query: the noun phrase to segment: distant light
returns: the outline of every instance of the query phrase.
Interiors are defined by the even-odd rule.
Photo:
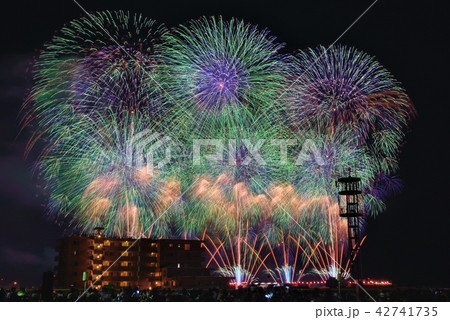
[[[265,296],[267,299],[271,299],[273,296],[273,292],[269,292],[271,293],[265,295]]]

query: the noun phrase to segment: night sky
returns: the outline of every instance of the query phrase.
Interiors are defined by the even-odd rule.
[[[450,108],[448,104],[449,89],[448,50],[449,33],[447,11],[437,5],[437,1],[402,1],[380,0],[353,28],[342,37],[339,43],[356,47],[372,55],[400,81],[410,96],[418,112],[418,117],[411,123],[401,157],[399,173],[404,183],[403,191],[388,198],[386,211],[367,224],[368,237],[363,247],[363,268],[365,276],[390,279],[397,285],[422,285],[450,287],[449,237],[450,233],[449,186],[449,128]],[[80,8],[70,0],[53,1],[14,1],[9,8],[2,8],[1,28],[0,81],[1,120],[0,154],[0,287],[16,281],[25,286],[40,284],[43,271],[53,269],[56,239],[69,233],[45,215],[45,197],[40,190],[39,183],[32,174],[33,157],[25,158],[24,151],[29,132],[19,133],[20,124],[19,109],[32,84],[30,71],[33,61],[43,46],[63,24],[82,15]],[[295,1],[289,2],[275,1],[270,6],[258,1],[166,1],[91,1],[79,0],[88,11],[121,9],[141,13],[170,27],[204,15],[221,15],[227,18],[236,17],[268,29],[282,42],[286,43],[286,52],[321,45],[329,46],[373,1]]]

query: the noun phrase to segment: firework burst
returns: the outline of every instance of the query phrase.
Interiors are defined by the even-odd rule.
[[[390,73],[373,58],[355,49],[342,46],[324,47],[302,51],[290,59],[278,52],[283,47],[265,30],[236,19],[201,18],[168,30],[151,19],[120,11],[99,13],[71,21],[46,45],[35,66],[35,84],[25,106],[24,125],[33,125],[36,129],[28,148],[43,140],[44,147],[39,159],[39,167],[50,195],[49,211],[83,233],[89,233],[97,226],[103,226],[107,235],[130,237],[169,237],[202,238],[210,259],[207,265],[216,264],[221,274],[234,278],[235,286],[244,286],[253,282],[263,269],[278,283],[297,283],[310,267],[323,279],[335,277],[344,260],[346,223],[340,217],[334,181],[350,169],[362,182],[364,213],[376,214],[384,209],[384,198],[401,185],[395,175],[399,150],[404,138],[404,129],[415,112],[407,95]],[[191,163],[195,155],[193,145],[200,139],[219,140],[223,147],[205,145],[200,163]],[[300,148],[287,148],[287,164],[281,157],[280,139],[288,139]],[[155,140],[174,143],[154,152]],[[171,149],[171,161],[160,167],[167,154],[166,149]],[[341,276],[348,277],[350,261],[344,267]],[[221,154],[211,161],[211,154]]]
[[[235,19],[224,21],[221,17],[217,18],[212,17],[191,21],[185,26],[181,25],[165,36],[161,47],[162,57],[166,67],[165,71],[167,78],[168,91],[175,99],[180,107],[189,112],[195,120],[196,131],[208,133],[214,132],[216,125],[220,127],[227,126],[232,130],[236,130],[252,123],[274,100],[282,88],[284,65],[278,51],[282,46],[276,43],[274,37],[269,36],[268,31],[260,31],[256,27]]]
[[[292,126],[300,128],[312,126],[321,130],[327,130],[331,127],[331,133],[338,136],[350,134],[358,139],[359,144],[370,148],[371,155],[377,159],[386,157],[395,158],[400,144],[403,139],[403,133],[402,128],[406,126],[415,111],[407,95],[388,71],[384,68],[372,57],[353,48],[338,45],[328,49],[321,46],[316,49],[302,51],[294,57],[291,67],[291,76],[292,82],[285,99]],[[383,169],[390,168],[388,163],[384,163]]]

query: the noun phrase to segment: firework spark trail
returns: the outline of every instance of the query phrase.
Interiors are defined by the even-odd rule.
[[[280,209],[284,211],[286,215],[287,215],[303,230],[304,234],[310,238],[314,241],[314,237],[295,220],[295,218],[290,215],[284,208],[280,206]],[[350,275],[349,277],[354,281],[355,281],[356,285],[358,285],[362,291],[366,293],[367,296],[371,298],[375,303],[376,301],[354,278]],[[325,254],[333,261],[334,261],[341,271],[345,269],[327,252],[325,248],[324,250]],[[270,196],[268,193],[267,195],[270,197]]]
[[[309,247],[306,249],[311,249],[311,253],[308,252],[300,242],[301,239],[308,240],[300,234],[295,238],[288,234],[286,240],[283,239],[281,243],[283,254],[280,260],[267,235],[263,234],[267,244],[271,256],[275,265],[275,269],[273,270],[267,268],[266,270],[275,282],[285,283],[294,283],[299,282],[301,278],[304,274],[309,264],[314,265],[314,263],[311,258],[312,255],[317,248],[318,243],[314,249],[307,243]],[[300,251],[302,253],[305,260],[307,261],[297,270],[298,259]],[[295,255],[293,261],[290,261],[290,252],[291,247],[290,242],[296,243],[295,248]],[[276,276],[273,275],[278,273],[278,281],[276,280]],[[297,279],[295,280],[296,273],[298,273]]]
[[[233,278],[234,283],[236,287],[246,287],[252,283],[261,268],[269,270],[265,262],[271,253],[268,253],[261,257],[264,246],[264,242],[258,245],[258,238],[256,235],[252,240],[247,226],[245,234],[242,238],[235,238],[233,242],[229,233],[228,236],[228,241],[224,242],[219,239],[213,240],[209,235],[205,235],[206,241],[203,246],[210,256],[206,266],[207,268],[213,261],[218,268],[217,272],[222,275]],[[243,254],[243,259],[239,258],[237,254]],[[238,247],[237,243],[242,243]]]
[[[338,265],[344,265],[344,255],[345,257],[344,249],[345,245],[337,239],[334,240],[338,243],[334,246],[338,247],[338,250],[332,249],[330,245],[326,245],[322,246],[318,245],[321,250],[314,251],[313,257],[316,262],[314,268],[314,272],[320,276],[323,281],[325,281],[331,277],[338,279],[347,279],[351,277],[350,271],[351,265],[356,257],[356,254],[352,261],[350,257],[346,257],[345,267],[341,270]],[[367,236],[364,236],[360,243],[355,245],[359,251]],[[323,239],[319,239],[319,244],[324,244]],[[335,257],[331,260],[330,257]]]

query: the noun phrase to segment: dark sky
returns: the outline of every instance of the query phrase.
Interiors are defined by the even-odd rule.
[[[450,261],[448,257],[450,226],[449,193],[449,127],[450,109],[447,98],[449,93],[448,51],[449,31],[445,8],[439,6],[437,1],[403,1],[380,0],[338,43],[354,46],[376,57],[403,84],[420,114],[411,124],[401,158],[400,175],[404,183],[403,191],[387,200],[387,210],[369,223],[367,230],[369,236],[363,248],[364,274],[376,278],[388,278],[400,285],[413,285],[450,286]],[[2,9],[0,67],[1,134],[0,139],[0,279],[0,287],[16,280],[25,285],[40,285],[42,271],[53,268],[56,241],[65,231],[44,215],[45,200],[31,172],[32,159],[25,159],[24,150],[29,133],[18,135],[19,121],[19,109],[31,85],[30,65],[41,48],[64,23],[81,15],[81,10],[70,0],[54,1],[15,1]],[[373,1],[274,1],[270,6],[258,1],[94,1],[79,0],[88,11],[122,9],[138,12],[171,26],[205,15],[222,15],[227,18],[236,17],[268,29],[292,50],[331,44]]]

